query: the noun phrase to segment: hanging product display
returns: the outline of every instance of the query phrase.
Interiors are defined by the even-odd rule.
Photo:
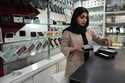
[[[56,1],[52,0],[51,0],[50,4],[50,8],[52,12],[59,13],[60,14],[64,14],[64,6],[63,1],[57,0]]]
[[[46,9],[47,7],[47,0],[30,0],[29,2],[33,7],[42,9]]]

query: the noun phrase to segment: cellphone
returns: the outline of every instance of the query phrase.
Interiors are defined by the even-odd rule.
[[[88,51],[93,50],[93,46],[88,44],[86,45],[84,45],[83,49],[82,47],[83,50]]]

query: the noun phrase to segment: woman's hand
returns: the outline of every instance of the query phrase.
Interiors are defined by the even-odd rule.
[[[112,43],[111,38],[107,37],[104,38],[105,45],[109,46],[108,47],[112,46]]]

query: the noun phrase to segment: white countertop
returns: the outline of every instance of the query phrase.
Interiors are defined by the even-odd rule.
[[[33,64],[22,69],[18,70],[15,71],[11,73],[0,78],[0,83],[8,83],[12,82],[16,83],[26,79],[34,75],[48,67],[58,62],[59,61],[63,60],[64,59],[65,59],[64,55],[61,53],[60,53],[56,55],[51,57],[50,59],[46,59]],[[18,74],[20,75],[17,75]]]

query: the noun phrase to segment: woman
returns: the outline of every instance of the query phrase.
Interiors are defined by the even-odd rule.
[[[109,46],[111,45],[111,41],[107,38],[102,38],[98,37],[95,33],[91,31],[87,31],[87,28],[89,24],[89,14],[88,10],[82,7],[77,7],[79,8],[76,8],[73,14],[71,21],[71,25],[63,31],[63,35],[61,44],[62,48],[61,49],[63,53],[66,57],[67,61],[65,73],[66,78],[67,78],[75,71],[83,64],[84,64],[85,60],[87,61],[89,57],[89,52],[84,52],[84,45],[88,44],[88,41],[94,41],[100,44],[101,44],[105,45],[104,44]]]

